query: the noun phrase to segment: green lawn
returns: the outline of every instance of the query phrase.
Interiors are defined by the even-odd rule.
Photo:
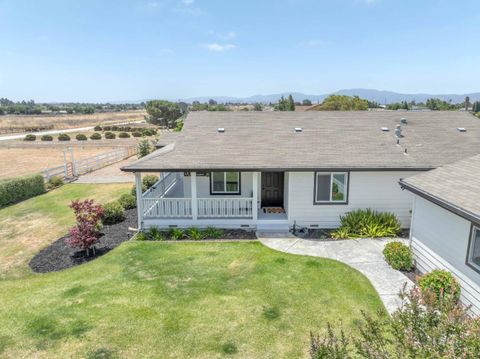
[[[131,188],[132,184],[69,184],[47,193],[8,207],[0,209],[0,279],[24,276],[31,273],[27,263],[38,250],[47,245],[66,233],[68,229],[74,222],[73,212],[68,206],[71,200],[83,198],[93,198],[102,203],[110,201],[117,198]]]
[[[257,242],[217,243],[187,243],[127,242],[106,255],[90,263],[61,272],[0,281],[0,357],[79,358],[207,358],[225,357],[246,358],[298,358],[307,356],[310,331],[319,331],[329,321],[337,323],[341,320],[346,328],[352,328],[363,310],[371,313],[384,308],[373,287],[363,275],[348,266],[332,260],[286,254],[274,251]]]

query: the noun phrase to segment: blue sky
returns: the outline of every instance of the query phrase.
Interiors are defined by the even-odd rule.
[[[480,47],[477,42],[480,35],[480,8],[477,1],[417,0],[264,0],[216,0],[96,0],[44,0],[40,1],[0,0],[0,97],[41,101],[110,101],[221,95],[244,96],[292,91],[319,94],[346,88],[373,88],[402,92],[461,93],[480,91]]]

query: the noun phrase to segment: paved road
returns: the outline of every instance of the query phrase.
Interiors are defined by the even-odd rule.
[[[63,133],[67,133],[87,131],[93,130],[95,126],[89,126],[87,127],[75,128],[55,130],[42,131],[38,132],[32,132],[37,136],[50,135]],[[0,141],[20,139],[22,139],[26,136],[27,132],[23,134],[18,134],[12,135],[0,136]],[[141,120],[139,121],[128,122],[113,124],[109,124],[109,126],[119,126],[131,124],[136,123],[141,123],[145,121]]]
[[[402,273],[393,269],[385,262],[382,251],[386,243],[394,239],[362,239],[354,240],[324,241],[304,239],[296,237],[289,233],[279,233],[257,232],[257,236],[262,243],[267,246],[280,251],[295,254],[306,255],[329,258],[343,262],[356,269],[366,276],[375,288],[389,313],[393,313],[397,309],[401,303],[398,294],[406,282],[409,289],[413,287],[413,282]],[[403,239],[395,239],[403,242],[407,244],[409,240]]]

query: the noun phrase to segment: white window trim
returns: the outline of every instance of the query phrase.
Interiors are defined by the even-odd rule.
[[[478,272],[480,271],[480,265],[477,264],[473,262],[473,254],[475,242],[475,238],[478,231],[480,234],[480,227],[476,225],[472,224],[472,228],[469,241],[468,255],[467,260],[467,265],[468,265],[473,268]]]
[[[211,173],[210,187],[211,193],[212,194],[229,194],[233,195],[237,194],[241,194],[241,181],[240,176],[241,178],[241,173],[237,171],[216,171]],[[237,180],[238,186],[238,190],[236,191],[227,191],[227,178],[226,173],[228,172],[232,172],[237,173],[238,177]],[[224,179],[224,191],[216,191],[214,190],[214,186],[213,173],[223,173]]]
[[[315,172],[314,183],[314,204],[348,204],[349,188],[349,172]],[[329,193],[330,199],[321,201],[317,200],[318,180],[318,175],[330,175],[330,186]],[[344,188],[345,186],[345,198],[342,200],[332,200],[333,175],[344,175],[345,181]]]

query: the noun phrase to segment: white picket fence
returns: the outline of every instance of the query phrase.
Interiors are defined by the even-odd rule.
[[[60,177],[63,179],[71,179],[83,174],[89,173],[109,165],[123,160],[137,154],[138,151],[137,146],[127,146],[129,147],[124,147],[98,155],[92,157],[71,161],[66,161],[64,165],[51,168],[41,171],[41,173],[46,181],[55,176]]]

